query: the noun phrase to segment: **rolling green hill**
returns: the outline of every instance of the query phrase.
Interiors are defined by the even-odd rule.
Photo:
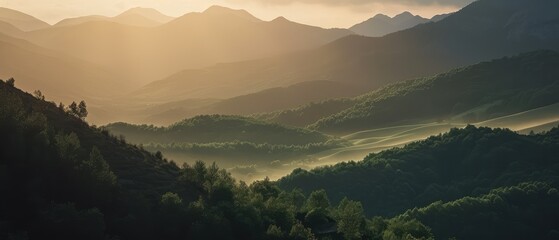
[[[253,117],[270,122],[278,123],[292,126],[305,127],[321,119],[340,112],[349,108],[358,103],[357,98],[340,98],[336,99],[331,99],[307,104],[291,109],[275,111],[270,113],[266,113],[254,114]]]
[[[538,51],[478,64],[430,77],[397,83],[357,98],[359,103],[348,109],[320,120],[308,127],[318,130],[328,132],[346,132],[390,125],[400,122],[416,122],[427,121],[456,120],[468,123],[473,123],[488,119],[523,111],[552,104],[559,102],[559,56],[557,52],[543,51]]]
[[[78,144],[80,157],[96,146],[119,179],[120,183],[127,188],[153,191],[159,188],[167,189],[169,182],[178,176],[178,167],[164,162],[156,158],[151,154],[136,147],[126,144],[122,141],[102,130],[90,127],[81,120],[72,116],[59,108],[53,102],[39,101],[34,97],[19,90],[1,81],[0,86],[0,92],[2,99],[2,117],[3,136],[14,141],[7,141],[3,148],[3,153],[8,154],[13,153],[9,150],[12,146],[21,151],[13,154],[23,154],[23,156],[35,156],[41,152],[26,153],[26,148],[34,148],[34,144],[38,145],[51,142],[55,138],[61,136],[79,139]],[[28,136],[34,136],[36,141],[29,142],[24,146],[20,146],[23,140],[29,141]],[[136,170],[129,171],[132,165]],[[7,158],[1,157],[6,160],[11,155],[6,155]],[[14,130],[10,128],[14,124]],[[157,181],[161,184],[153,184]],[[22,155],[13,155],[17,157]]]
[[[558,144],[559,128],[554,128],[549,133],[528,136],[517,134],[509,130],[469,127],[462,129],[454,129],[445,134],[431,137],[426,140],[409,144],[402,148],[397,148],[370,155],[360,162],[347,162],[306,171],[300,169],[279,180],[279,185],[284,189],[301,188],[306,192],[323,187],[336,202],[345,196],[359,200],[364,204],[366,213],[373,215],[394,216],[406,209],[425,205],[438,200],[448,201],[467,196],[471,196],[487,192],[490,189],[514,185],[524,181],[543,181],[556,184],[559,179]]]
[[[159,151],[179,162],[194,162],[201,159],[207,163],[216,162],[222,167],[230,168],[235,177],[247,181],[251,181],[268,176],[277,178],[278,170],[282,174],[289,172],[293,169],[293,165],[306,161],[308,155],[349,145],[345,140],[328,136],[315,131],[299,128],[286,127],[278,124],[273,124],[247,117],[219,115],[202,115],[175,123],[167,127],[157,127],[150,125],[134,125],[123,123],[110,124],[104,127],[113,134],[123,136],[129,141],[136,144],[140,144],[146,149],[154,152]]]
[[[181,101],[159,104],[152,107],[145,108],[137,112],[138,117],[122,116],[131,121],[138,119],[143,123],[151,123],[155,124],[168,125],[183,119],[205,114],[242,115],[247,115],[274,111],[296,107],[310,102],[321,101],[332,98],[355,96],[357,91],[356,87],[337,82],[323,81],[314,81],[310,82],[306,82],[286,87],[271,88],[257,92],[225,99],[189,99]]]
[[[433,135],[437,135],[448,131],[452,128],[462,128],[468,124],[462,123],[427,123],[395,126],[382,128],[378,128],[356,132],[340,138],[347,140],[351,145],[333,149],[311,155],[318,160],[312,163],[309,163],[309,167],[321,166],[356,159],[360,159],[367,154],[397,147],[401,147],[412,142],[425,139]],[[554,127],[559,125],[559,103],[550,105],[481,122],[474,123],[475,126],[500,128],[507,128],[523,134],[530,134],[548,131]]]
[[[37,99],[0,80],[0,133],[3,143],[0,147],[0,188],[7,193],[0,201],[0,222],[2,226],[0,230],[0,238],[5,239],[21,236],[27,237],[101,239],[105,236],[106,224],[121,229],[127,224],[118,226],[113,222],[133,215],[129,207],[135,205],[148,207],[158,202],[162,194],[174,188],[176,179],[179,175],[179,169],[176,165],[123,142],[103,131],[89,126],[80,119],[59,108],[53,103]],[[131,221],[138,223],[145,221],[140,218]]]
[[[299,191],[284,192],[267,179],[252,184],[238,183],[225,171],[214,164],[206,165],[202,162],[178,167],[158,154],[154,155],[110,135],[106,131],[90,126],[71,111],[59,108],[53,103],[47,102],[40,96],[34,97],[15,88],[10,81],[0,81],[0,132],[4,142],[0,147],[0,189],[5,193],[0,200],[0,239],[9,239],[130,239],[313,239],[317,237],[333,237],[337,239],[356,234],[351,228],[343,227],[350,221],[365,222],[359,203],[347,200],[339,205],[322,204],[326,196],[322,190],[312,194],[308,198]],[[354,215],[340,214],[344,209],[352,211]],[[405,234],[412,229],[401,229]],[[334,229],[323,232],[324,227]]]
[[[110,124],[104,127],[112,133],[126,136],[127,140],[135,144],[158,143],[166,144],[173,143],[202,143],[242,141],[243,142],[293,145],[300,145],[325,142],[332,139],[328,136],[318,132],[304,129],[287,127],[277,124],[272,124],[262,121],[246,117],[221,115],[202,115],[175,123],[167,127],[157,127],[150,125],[134,125],[123,123],[118,123]]]
[[[506,58],[499,59],[453,70],[439,75],[396,83],[352,99],[336,99],[289,110],[256,116],[269,121],[300,126],[316,120],[309,128],[325,132],[340,134],[389,126],[435,122],[474,123],[558,103],[559,79],[559,53],[548,51],[537,51]]]
[[[553,220],[559,216],[557,209],[557,152],[559,141],[559,127],[545,134],[522,136],[506,130],[469,127],[396,149],[368,156],[363,163],[347,163],[306,172],[299,170],[278,183],[284,187],[305,177],[303,189],[311,194],[305,195],[301,190],[285,191],[267,179],[249,184],[236,182],[227,171],[200,161],[178,167],[158,154],[151,154],[85,122],[69,110],[23,92],[0,80],[0,133],[4,142],[0,147],[0,188],[5,194],[0,200],[0,238],[5,239],[239,239],[369,239],[406,238],[425,239],[457,237],[497,238],[515,236],[553,239],[558,232]],[[390,219],[379,217],[367,219],[363,210],[371,214],[371,209],[382,214],[388,210],[397,217]],[[369,194],[363,204],[343,197],[342,193],[357,197]],[[238,122],[235,117],[213,116],[214,120]],[[442,204],[439,199],[456,201]],[[334,175],[325,174],[331,170],[336,170]],[[324,185],[329,191],[319,190]]]
[[[92,127],[66,109],[61,109],[52,103],[23,92],[4,81],[0,81],[0,132],[3,141],[0,147],[0,189],[6,193],[0,200],[0,239],[7,239],[123,239],[264,239],[279,235],[286,239],[299,239],[303,236],[313,236],[310,223],[299,217],[314,209],[311,198],[307,203],[307,197],[299,192],[284,192],[267,180],[250,185],[236,182],[229,173],[213,164],[208,166],[201,162],[180,167],[157,154],[152,154],[111,135],[107,131]],[[275,227],[277,231],[268,233],[269,227]],[[333,220],[337,217],[328,213],[328,218]]]
[[[552,239],[557,238],[559,232],[554,220],[559,213],[559,207],[557,203],[559,196],[557,188],[546,183],[538,182],[527,182],[512,186],[499,188],[491,190],[488,194],[474,197],[466,197],[453,201],[443,203],[439,201],[422,208],[414,208],[395,218],[395,220],[408,220],[416,219],[430,227],[434,235],[441,239],[536,239]]]

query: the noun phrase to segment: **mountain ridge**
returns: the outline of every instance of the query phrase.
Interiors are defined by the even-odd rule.
[[[200,68],[224,62],[242,61],[292,52],[315,47],[349,34],[348,30],[330,30],[292,23],[285,25],[251,19],[241,10],[236,10],[213,7],[206,12],[186,14],[158,26],[146,28],[116,24],[106,21],[94,21],[81,24],[45,29],[28,33],[24,38],[37,45],[56,50],[93,63],[111,68],[127,75],[126,79],[134,80],[136,84],[141,85],[161,79],[186,69]],[[286,42],[283,36],[293,36]]]
[[[19,29],[23,31],[31,31],[50,27],[49,24],[37,18],[19,11],[7,8],[0,7],[0,21],[3,21],[9,23]]]
[[[373,90],[390,83],[431,75],[484,61],[541,49],[559,50],[559,37],[548,30],[559,25],[552,19],[559,20],[559,15],[550,10],[557,6],[557,2],[549,0],[541,0],[543,4],[532,4],[526,0],[515,0],[513,4],[499,0],[481,0],[473,3],[440,21],[422,24],[412,28],[377,38],[351,35],[342,38],[315,49],[279,57],[207,67],[202,71],[206,79],[215,78],[223,82],[227,79],[232,82],[240,83],[249,82],[269,82],[284,81],[286,85],[307,81],[324,80],[337,81],[359,85],[368,90]],[[184,95],[185,86],[192,86],[192,79],[198,78],[201,71],[185,71],[158,82],[160,88],[154,84],[138,92],[137,96],[148,97],[141,92],[164,92],[166,96],[177,96]],[[508,25],[520,14],[531,22],[530,28],[516,24]]]
[[[163,14],[155,9],[151,8],[134,7],[136,8],[131,8],[115,16],[111,17],[104,16],[100,15],[91,15],[72,18],[67,18],[60,21],[53,25],[55,27],[59,27],[72,26],[86,23],[90,22],[101,21],[107,21],[127,25],[139,27],[153,27],[161,25],[173,20],[174,18]]]
[[[440,121],[472,123],[487,119],[549,105],[559,102],[559,98],[553,97],[558,83],[554,77],[558,77],[559,73],[553,66],[559,64],[559,52],[542,50],[492,60],[452,70],[428,77],[398,82],[350,99],[333,99],[320,103],[304,106],[298,108],[261,115],[256,117],[289,125],[302,126],[308,123],[310,128],[322,131],[344,133],[376,128],[404,122],[425,121],[433,122]],[[317,114],[319,108],[324,115]],[[294,116],[307,116],[303,118]],[[460,90],[455,90],[458,85]]]
[[[445,14],[437,15],[430,19],[424,18],[418,15],[414,15],[407,11],[406,11],[392,17],[382,14],[378,14],[371,18],[363,22],[356,24],[348,29],[358,34],[370,37],[381,37],[386,35],[392,33],[414,27],[420,24],[431,22],[436,22],[442,20],[449,15]]]

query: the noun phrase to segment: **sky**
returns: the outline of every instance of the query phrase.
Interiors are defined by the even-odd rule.
[[[279,16],[283,16],[290,20],[301,23],[328,28],[338,27],[346,28],[363,21],[379,13],[393,16],[404,11],[408,11],[424,17],[431,17],[437,14],[453,12],[472,2],[474,0],[0,0],[0,6],[10,8],[24,12],[39,18],[52,24],[65,18],[89,15],[98,15],[113,16],[133,7],[147,7],[154,8],[165,14],[177,17],[189,12],[200,12],[213,5],[218,5],[238,9],[245,9],[257,17],[264,20],[271,20]]]

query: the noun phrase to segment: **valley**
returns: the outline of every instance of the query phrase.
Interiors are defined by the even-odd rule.
[[[559,239],[559,72],[559,4],[556,0],[370,1],[160,1],[104,1],[24,0],[0,2],[0,191],[0,239],[17,240],[44,239],[124,240],[177,239],[308,240]]]

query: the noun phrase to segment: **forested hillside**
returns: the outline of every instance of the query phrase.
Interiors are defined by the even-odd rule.
[[[83,119],[87,114],[48,102],[39,94],[32,96],[13,87],[14,80],[0,83],[0,132],[6,141],[0,147],[0,189],[9,194],[0,199],[0,238],[8,239],[294,239],[428,239],[454,237],[478,237],[482,238],[526,236],[553,239],[558,231],[552,220],[559,217],[557,209],[557,146],[559,142],[559,128],[541,135],[523,136],[509,131],[470,127],[396,149],[368,156],[363,162],[342,164],[309,172],[299,170],[278,183],[288,189],[303,179],[302,190],[285,191],[267,179],[249,184],[238,182],[226,171],[199,161],[194,164],[178,167],[160,154],[151,154],[112,135],[104,130],[89,126]],[[359,193],[369,196],[362,203],[346,199],[342,194],[362,199]],[[485,221],[493,222],[499,218],[499,226],[489,228]],[[451,203],[431,202],[463,198]],[[324,185],[328,190],[320,190]]]
[[[124,123],[118,123],[110,124],[104,127],[113,133],[125,135],[128,140],[134,143],[147,143],[151,142],[164,144],[176,142],[197,143],[226,142],[241,141],[255,143],[284,144],[304,145],[304,144],[325,142],[331,139],[330,137],[315,131],[298,128],[287,127],[277,124],[273,124],[247,117],[238,116],[216,115],[202,115],[180,121],[167,127],[158,127],[151,125],[135,125]]]
[[[247,239],[305,239],[328,238],[341,239],[345,236],[366,236],[368,227],[359,202],[344,200],[339,205],[331,204],[325,192],[318,190],[307,196],[298,190],[287,192],[281,190],[272,182],[267,179],[249,185],[235,180],[224,170],[218,168],[215,164],[207,165],[202,162],[178,167],[158,154],[152,154],[113,136],[104,130],[89,126],[82,118],[86,115],[47,101],[39,94],[32,96],[13,87],[14,80],[0,81],[0,131],[5,141],[0,147],[0,187],[7,195],[0,199],[0,239]],[[399,227],[399,232],[407,233],[412,228]],[[423,226],[421,234],[430,236],[428,229]]]
[[[559,227],[555,220],[559,213],[559,193],[555,185],[541,182],[526,182],[517,185],[495,189],[484,195],[476,197],[466,197],[453,201],[444,203],[439,201],[422,208],[414,208],[395,218],[405,222],[416,219],[430,227],[434,235],[439,239],[523,239],[557,239],[559,235]]]
[[[346,196],[362,202],[366,213],[370,215],[393,216],[410,208],[426,205],[439,200],[448,201],[472,195],[473,196],[485,193],[494,188],[510,186],[526,181],[542,181],[555,184],[559,182],[559,128],[555,128],[544,134],[527,136],[517,134],[509,130],[501,129],[479,128],[470,125],[464,129],[454,129],[447,133],[408,145],[403,148],[396,148],[367,156],[363,161],[342,163],[307,171],[299,169],[279,181],[279,185],[285,189],[301,188],[306,192],[319,188],[325,189],[336,202]]]
[[[269,121],[299,126],[310,123],[309,128],[330,133],[346,133],[392,125],[422,122],[449,121],[472,123],[557,103],[559,98],[559,53],[551,51],[536,51],[515,56],[499,59],[449,71],[435,76],[399,82],[352,99],[336,99],[289,110],[256,116]]]
[[[114,123],[103,127],[112,133],[120,136],[135,144],[141,144],[143,148],[155,152],[159,151],[174,159],[178,159],[182,162],[193,162],[197,160],[201,160],[207,163],[217,162],[223,167],[236,169],[235,176],[244,180],[253,180],[278,174],[263,171],[271,170],[276,171],[281,169],[281,175],[285,174],[293,169],[287,164],[304,161],[307,155],[331,149],[349,145],[347,141],[310,130],[299,128],[287,127],[277,124],[273,124],[247,117],[220,115],[202,115],[175,123],[167,127],[157,127],[150,125],[134,125],[123,123]]]

